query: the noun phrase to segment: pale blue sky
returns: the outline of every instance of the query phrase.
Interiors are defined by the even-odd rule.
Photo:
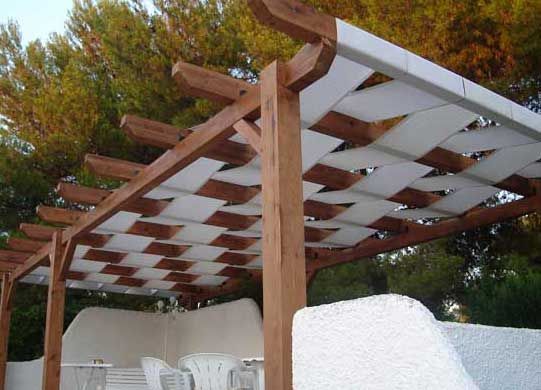
[[[23,41],[24,43],[37,38],[46,39],[51,32],[64,32],[64,23],[67,17],[67,14],[72,5],[72,0],[0,0],[0,23],[5,23],[10,19],[16,20],[19,24],[23,35]]]

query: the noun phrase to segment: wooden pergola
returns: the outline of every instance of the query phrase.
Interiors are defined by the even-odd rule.
[[[4,389],[11,304],[14,288],[17,281],[49,285],[42,389],[59,389],[65,288],[163,296],[180,295],[186,306],[240,289],[247,279],[263,280],[266,389],[292,389],[291,333],[293,314],[306,305],[306,283],[322,268],[353,261],[534,212],[541,206],[537,177],[541,177],[541,121],[540,116],[453,73],[351,25],[292,0],[249,0],[250,7],[261,22],[307,43],[288,63],[273,62],[263,70],[256,85],[181,62],[175,65],[172,76],[187,94],[221,103],[225,107],[207,122],[189,130],[128,115],[123,118],[122,128],[133,140],[166,149],[164,154],[148,166],[95,155],[86,156],[87,167],[97,175],[127,182],[114,192],[60,182],[57,192],[70,203],[95,206],[88,212],[40,206],[37,214],[44,221],[64,228],[27,224],[20,225],[28,239],[10,238],[10,250],[0,251],[0,270],[3,274],[0,315],[0,389]],[[488,199],[503,190],[518,195],[514,201],[493,207],[481,206]],[[492,126],[480,128],[474,125],[480,116],[494,121]],[[387,76],[378,84],[373,82],[375,73]],[[473,152],[483,152],[481,158],[471,158]]]

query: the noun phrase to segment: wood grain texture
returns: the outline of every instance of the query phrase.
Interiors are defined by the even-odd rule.
[[[2,288],[0,300],[0,390],[5,390],[6,377],[7,371],[8,347],[11,317],[13,292],[14,285],[12,280],[9,275],[4,273],[2,276]]]
[[[38,251],[44,244],[43,242],[27,239],[20,238],[12,236],[8,238],[7,243],[10,248],[16,251],[24,252],[28,252],[32,253]]]
[[[275,62],[264,69],[261,75],[262,179],[263,203],[263,256],[264,260],[263,275],[264,319],[265,388],[292,390],[292,323],[294,313],[306,305],[306,272],[305,267],[301,148],[299,100],[298,93],[288,90],[284,84],[285,75],[283,66]]]
[[[48,291],[47,310],[45,332],[44,357],[42,390],[59,390],[60,386],[61,363],[62,349],[62,341],[64,318],[65,296],[66,286],[61,274],[62,270],[62,260],[64,256],[64,249],[61,229],[53,237],[51,248],[50,259],[51,266]]]
[[[261,130],[255,123],[247,121],[243,119],[235,124],[233,127],[250,145],[258,154],[261,154]]]
[[[177,128],[171,125],[131,115],[127,115],[122,118],[121,127],[129,137],[138,142],[167,149],[173,148],[180,140],[192,134],[195,128],[191,129],[183,129]],[[255,157],[255,152],[247,145],[228,140],[224,140],[208,152],[203,156],[235,165],[244,165]]]
[[[329,15],[318,13],[315,9],[296,0],[248,0],[248,4],[255,16],[260,22],[293,38],[302,40],[306,42],[315,42],[323,37],[335,43],[337,39],[337,31],[335,18]]]

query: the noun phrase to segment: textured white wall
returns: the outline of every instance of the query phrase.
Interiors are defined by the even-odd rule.
[[[439,324],[425,307],[413,299],[396,295],[382,295],[304,309],[295,314],[293,333],[294,390],[358,389],[369,390],[412,389],[463,390],[478,389],[463,366],[458,355],[442,331]]]
[[[442,323],[442,328],[460,356],[463,364],[481,390],[491,390],[495,389],[502,390],[541,390],[541,330],[519,329],[466,324],[448,323]]]
[[[145,356],[159,357],[175,367],[179,357],[196,352],[225,352],[241,357],[263,356],[263,341],[262,322],[259,310],[254,301],[247,299],[237,301],[185,313],[167,314],[159,314],[96,308],[84,309],[70,325],[63,337],[63,362],[88,362],[93,358],[101,358],[117,367],[140,367],[139,358]],[[8,363],[7,390],[41,390],[42,358],[31,362]],[[62,372],[62,390],[74,390],[72,369],[64,368]]]

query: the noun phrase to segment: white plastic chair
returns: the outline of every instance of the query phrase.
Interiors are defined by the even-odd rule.
[[[143,357],[141,360],[141,364],[150,390],[188,390],[187,382],[187,378],[178,370],[172,368],[165,362],[159,359],[150,357]]]
[[[190,371],[195,386],[193,390],[239,390],[247,387],[240,387],[240,381],[242,373],[249,373],[247,368],[241,360],[234,356],[225,354],[213,353],[202,353],[189,355],[179,359],[178,364],[178,368],[182,371]],[[257,385],[252,375],[252,388]]]

